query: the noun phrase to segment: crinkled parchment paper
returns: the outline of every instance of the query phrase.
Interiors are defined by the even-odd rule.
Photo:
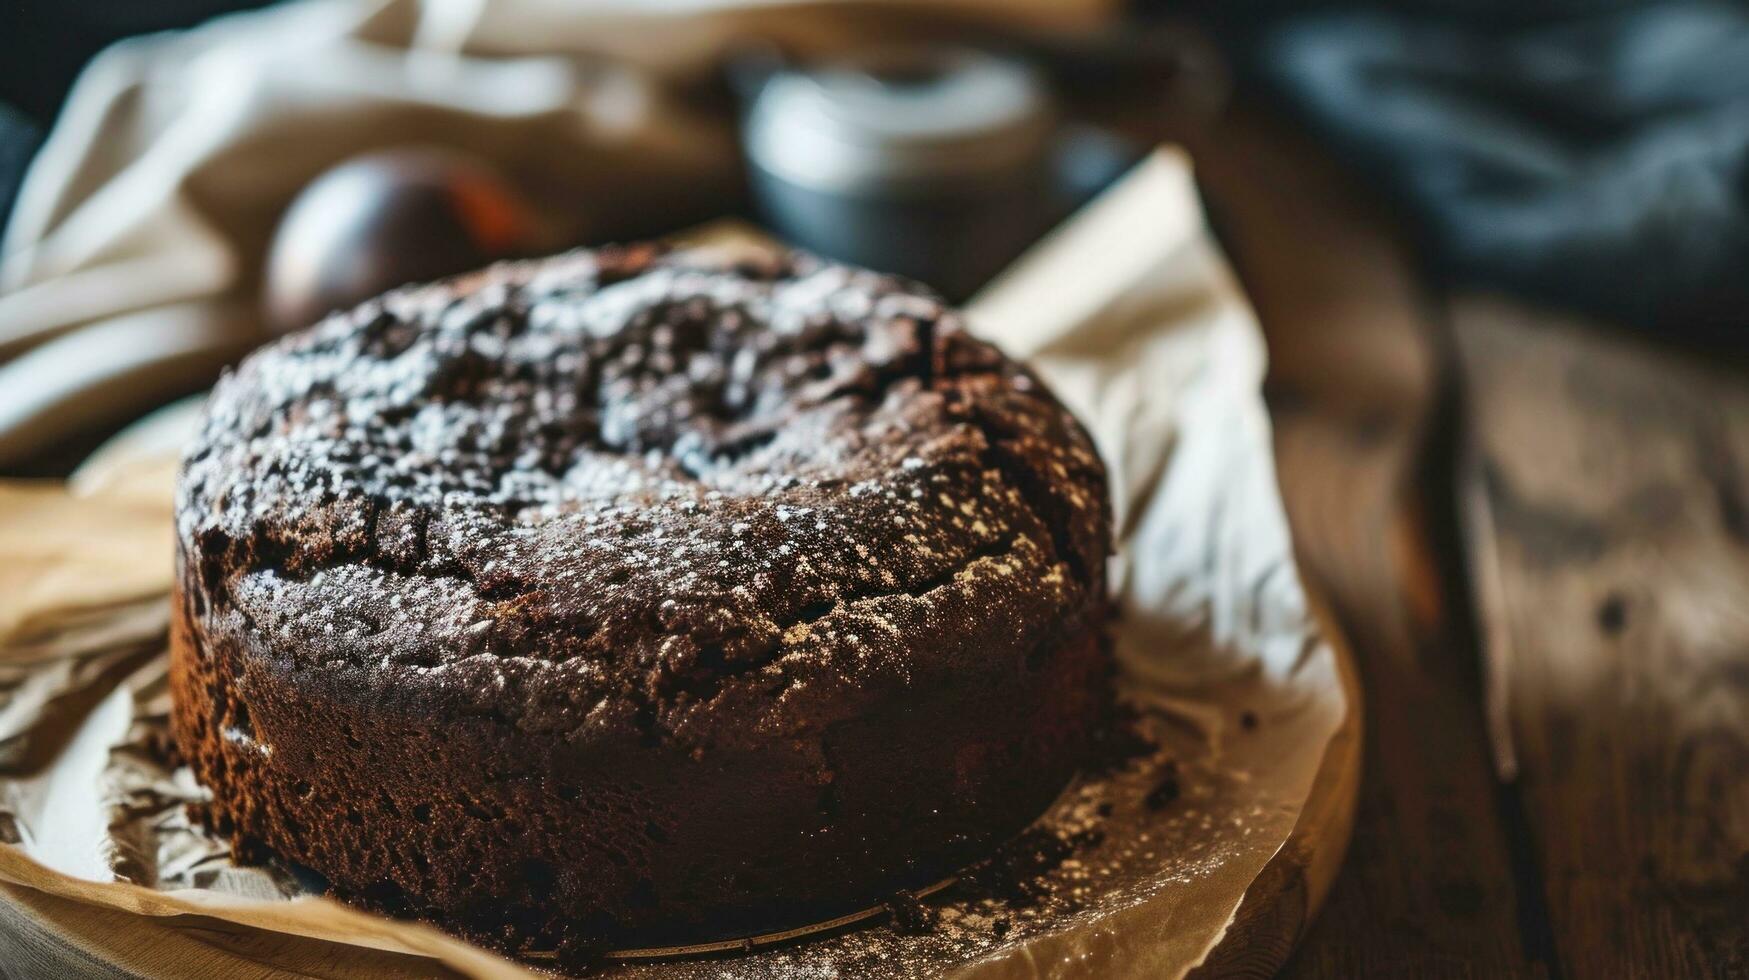
[[[970,307],[974,327],[1035,366],[1092,429],[1111,472],[1120,545],[1112,579],[1119,600],[1118,657],[1145,741],[1131,762],[1073,785],[1038,826],[1043,840],[1070,841],[1039,864],[1027,901],[1012,903],[956,888],[930,900],[935,925],[912,933],[882,924],[735,957],[664,963],[603,963],[607,976],[1178,976],[1201,961],[1225,933],[1246,890],[1292,832],[1332,737],[1349,711],[1332,646],[1319,633],[1291,555],[1259,389],[1265,362],[1258,328],[1203,223],[1184,158],[1162,150],[1023,260]],[[174,465],[161,447],[176,444],[189,413],[93,463],[70,485],[0,485],[0,840],[0,880],[84,903],[161,917],[191,913],[266,930],[430,957],[471,976],[524,976],[524,969],[419,925],[380,919],[307,894],[301,881],[283,869],[233,866],[226,845],[188,822],[182,805],[203,791],[165,759],[167,691],[163,650],[171,551],[169,496]]]

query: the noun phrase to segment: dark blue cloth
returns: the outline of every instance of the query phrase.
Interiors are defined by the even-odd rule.
[[[1383,11],[1288,15],[1251,34],[1252,64],[1310,124],[1353,162],[1384,182],[1422,230],[1433,261],[1454,280],[1502,288],[1658,332],[1737,342],[1749,337],[1749,10],[1720,4],[1670,3],[1575,16],[1563,22],[1503,29],[1477,18],[1423,18]]]

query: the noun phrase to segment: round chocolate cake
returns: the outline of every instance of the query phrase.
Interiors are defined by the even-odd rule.
[[[1110,524],[1103,470],[1085,432],[1030,373],[966,332],[955,314],[905,281],[796,256],[735,260],[633,247],[576,253],[395,292],[260,350],[215,388],[176,497],[179,569],[172,640],[175,739],[212,798],[200,815],[248,858],[274,855],[323,875],[338,895],[437,922],[512,950],[573,943],[702,940],[815,921],[944,876],[1035,819],[1074,774],[1107,705],[1104,582]]]

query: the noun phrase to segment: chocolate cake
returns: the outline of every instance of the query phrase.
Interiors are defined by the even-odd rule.
[[[340,896],[431,920],[513,951],[568,943],[696,941],[815,921],[937,879],[1022,829],[1058,794],[1080,764],[1105,705],[1104,578],[1110,524],[1103,470],[1085,432],[1032,374],[971,335],[938,300],[905,281],[795,255],[736,261],[632,247],[575,253],[394,292],[260,350],[217,385],[181,475],[177,497],[178,575],[172,633],[173,728],[180,750],[212,797],[199,814],[247,857],[273,856],[320,873]]]

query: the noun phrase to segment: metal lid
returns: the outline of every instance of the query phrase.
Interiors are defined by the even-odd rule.
[[[1039,165],[1045,154],[1054,116],[1044,86],[1033,71],[1021,64],[965,49],[911,48],[880,51],[832,63],[810,72],[782,71],[766,83],[749,114],[746,143],[753,165],[797,185],[824,191],[857,191],[990,175]]]

